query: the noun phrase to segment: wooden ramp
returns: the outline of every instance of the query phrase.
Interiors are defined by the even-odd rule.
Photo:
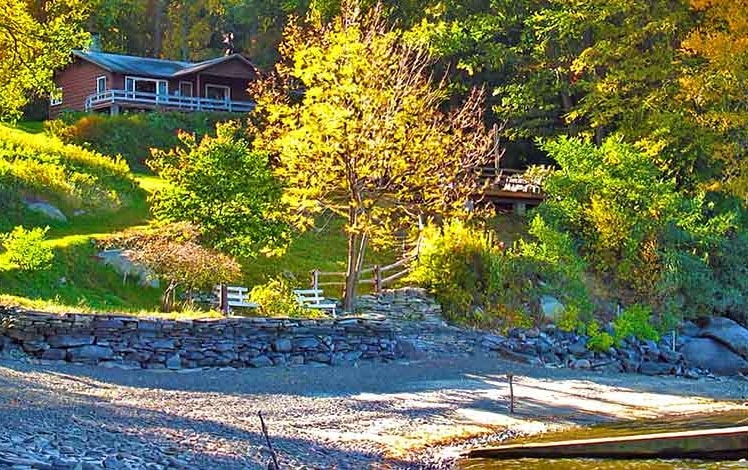
[[[727,460],[748,458],[748,426],[727,428],[614,437],[541,443],[508,445],[490,448],[474,449],[465,454],[469,458],[506,459],[533,458],[600,458],[617,459],[686,458],[714,460]]]

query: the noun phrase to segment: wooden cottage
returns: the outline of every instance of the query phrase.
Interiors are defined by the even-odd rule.
[[[248,83],[257,78],[257,70],[249,60],[238,53],[196,63],[157,59],[90,51],[74,51],[74,61],[56,74],[54,79],[61,91],[61,97],[50,102],[50,116],[54,117],[65,111],[101,111],[117,114],[125,109],[148,110],[152,109],[193,111],[249,112],[255,107],[247,91]]]

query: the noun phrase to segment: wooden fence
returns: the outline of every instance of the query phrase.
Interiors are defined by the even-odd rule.
[[[357,283],[360,285],[369,285],[373,286],[373,291],[378,294],[386,287],[390,285],[395,281],[407,275],[410,271],[410,264],[416,257],[413,253],[394,263],[385,266],[377,265],[368,268],[362,269],[359,275],[360,277]],[[316,269],[310,272],[311,280],[311,288],[316,289],[327,286],[345,286],[345,272],[323,272]],[[320,280],[320,278],[333,278],[333,280]]]

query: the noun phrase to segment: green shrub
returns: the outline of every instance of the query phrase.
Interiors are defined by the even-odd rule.
[[[660,337],[659,333],[652,323],[652,311],[651,307],[639,304],[635,304],[625,309],[613,322],[615,337],[614,337],[616,344],[620,344],[625,339],[632,336],[638,339],[658,341]]]
[[[599,352],[607,352],[615,343],[615,339],[608,333],[604,331],[601,331],[599,323],[593,320],[586,325],[586,332],[588,339],[586,345],[589,350]]]
[[[748,266],[744,261],[748,255],[747,219],[743,204],[718,193],[686,192],[659,166],[653,157],[615,138],[607,139],[601,147],[578,139],[562,138],[544,144],[544,148],[562,169],[546,176],[544,187],[547,196],[538,211],[546,225],[559,233],[572,234],[574,249],[592,270],[594,275],[610,284],[630,303],[650,305],[657,314],[660,323],[679,317],[695,317],[705,312],[727,315],[739,320],[748,318],[746,303],[748,292]]]
[[[213,132],[217,123],[230,119],[233,115],[217,113],[190,113],[168,112],[166,113],[140,113],[109,116],[98,114],[81,114],[77,113],[65,115],[56,120],[45,123],[47,132],[60,138],[65,142],[83,146],[107,155],[121,155],[134,169],[147,169],[145,162],[149,157],[152,149],[167,150],[180,145],[178,134],[180,130],[196,134],[198,139]]]
[[[441,227],[430,225],[422,232],[418,259],[414,265],[408,279],[431,290],[442,306],[446,317],[452,321],[472,325],[490,325],[492,319],[490,314],[492,310],[487,301],[492,265],[499,262],[496,258],[500,256],[500,249],[488,232],[472,228],[462,222],[455,220],[446,223]]]
[[[21,270],[28,271],[33,271],[42,270],[51,266],[54,256],[53,249],[43,243],[48,229],[48,228],[36,228],[28,230],[21,226],[17,226],[9,233],[0,235],[0,240],[10,262],[18,266]]]
[[[304,308],[297,301],[290,282],[282,277],[278,277],[264,284],[255,286],[250,292],[250,300],[258,304],[261,315],[269,317],[315,318],[326,318],[327,316],[322,312],[318,310]]]

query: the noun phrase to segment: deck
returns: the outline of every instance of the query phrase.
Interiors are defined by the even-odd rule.
[[[231,112],[251,112],[254,108],[256,103],[249,101],[238,101],[181,96],[110,89],[102,92],[91,95],[86,99],[85,110],[90,111],[110,108],[117,106],[124,108],[155,109],[186,111]]]
[[[530,206],[535,206],[541,203],[545,196],[542,189],[539,185],[527,180],[524,176],[524,170],[494,168],[492,167],[481,168],[481,177],[485,182],[485,187],[482,192],[482,196],[492,203],[507,204],[524,204]]]

